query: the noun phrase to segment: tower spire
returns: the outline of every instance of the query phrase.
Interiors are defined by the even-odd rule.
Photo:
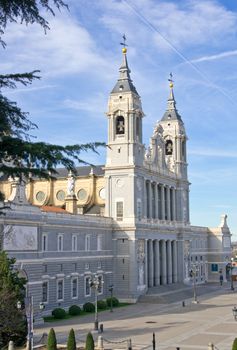
[[[173,88],[174,86],[173,74],[171,73],[170,72],[168,82],[169,80],[169,89],[170,87],[169,97],[167,101],[167,108],[162,118],[162,121],[169,120],[179,120],[182,122],[181,116],[180,116],[176,107],[176,102],[175,100]]]

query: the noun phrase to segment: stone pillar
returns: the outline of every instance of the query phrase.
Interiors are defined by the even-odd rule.
[[[177,283],[178,277],[178,269],[177,252],[177,241],[174,240],[172,243],[172,262],[173,278],[173,283]]]
[[[146,180],[144,177],[144,184],[143,188],[144,186],[143,192],[144,190],[144,202],[143,200],[144,206],[143,204],[144,209],[143,207],[144,213],[144,218],[147,218],[147,193],[146,184]]]
[[[103,337],[102,336],[98,336],[97,345],[97,349],[100,350],[104,350],[103,341]]]
[[[167,207],[167,220],[170,221],[171,219],[171,207],[170,203],[171,205],[170,200],[170,187],[168,186],[166,187],[167,199],[166,203]]]
[[[159,240],[155,240],[154,243],[154,282],[155,286],[161,285],[160,284],[160,253],[159,244]]]
[[[172,220],[174,220],[175,222],[176,218],[176,193],[175,188],[172,188],[172,213],[173,215]]]
[[[161,279],[162,285],[166,285],[167,283],[167,266],[166,249],[166,242],[167,241],[163,240],[161,242],[161,255],[162,253],[161,260]]]
[[[148,190],[149,188],[148,192],[149,194],[148,193],[149,207],[149,218],[152,218],[152,190],[151,181],[149,181],[148,184]]]
[[[165,220],[165,197],[164,190],[164,186],[165,185],[161,184],[161,215],[162,213],[161,218],[163,220]]]
[[[147,288],[148,286],[148,240],[145,240],[145,284]]]
[[[155,182],[154,186],[156,187],[154,187],[155,201],[155,218],[158,219],[158,209],[159,211],[158,203],[158,186]]]
[[[168,284],[171,284],[172,282],[172,255],[171,246],[171,242],[169,239],[167,242],[167,269],[168,271],[167,276],[167,280]]]
[[[153,241],[149,239],[148,242],[148,285],[149,287],[153,287],[154,283],[154,265],[153,248]]]

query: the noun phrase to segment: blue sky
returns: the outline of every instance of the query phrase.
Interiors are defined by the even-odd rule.
[[[228,222],[233,234],[237,234],[237,164],[237,83],[237,2],[233,0],[224,1],[200,0],[187,1],[131,0],[68,0],[70,11],[63,10],[56,14],[56,18],[49,17],[51,30],[45,35],[42,29],[37,25],[29,26],[10,24],[4,37],[7,43],[7,48],[1,51],[0,69],[2,73],[28,71],[40,68],[42,79],[27,88],[21,88],[7,93],[9,98],[18,102],[22,109],[29,112],[32,121],[38,124],[39,128],[35,133],[39,140],[62,144],[82,143],[107,140],[107,122],[105,114],[107,107],[108,96],[116,81],[122,57],[120,43],[122,34],[126,33],[128,45],[128,60],[133,81],[142,99],[143,109],[145,113],[143,140],[147,146],[155,124],[162,116],[166,108],[166,102],[168,95],[168,77],[171,70],[175,79],[174,90],[178,109],[185,124],[189,139],[188,144],[189,179],[192,184],[190,190],[191,224],[213,227],[219,225],[221,213],[228,213]],[[104,164],[106,151],[102,150],[100,157],[90,153],[84,155],[85,159],[96,164]]]

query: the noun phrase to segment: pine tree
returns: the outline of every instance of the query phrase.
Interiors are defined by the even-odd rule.
[[[94,340],[92,335],[90,331],[87,335],[86,341],[85,350],[94,350]]]
[[[57,344],[55,332],[53,328],[51,328],[48,335],[47,348],[47,350],[57,350]]]
[[[17,272],[12,269],[15,262],[15,259],[8,258],[6,252],[0,252],[0,348],[8,344],[11,339],[17,345],[22,343],[25,341],[27,332],[26,321],[24,313],[24,299],[26,279],[19,277]],[[19,301],[22,306],[22,310],[17,310],[17,304]]]
[[[232,346],[232,350],[237,350],[237,338],[235,338]]]
[[[63,166],[75,172],[75,162],[87,163],[79,157],[80,152],[90,150],[95,151],[98,146],[104,145],[104,143],[95,143],[68,145],[64,147],[59,145],[50,144],[42,142],[32,142],[31,132],[38,127],[28,119],[28,114],[22,111],[15,102],[11,101],[3,95],[2,89],[15,89],[19,83],[25,85],[31,84],[36,79],[40,79],[39,75],[39,71],[35,70],[27,73],[23,73],[0,75],[0,172],[9,175],[22,177],[24,174],[27,178],[30,174],[46,178],[56,173],[55,168],[59,165]],[[6,30],[9,22],[16,22],[28,24],[36,23],[43,27],[46,32],[49,28],[49,24],[39,12],[44,9],[55,15],[53,7],[60,9],[67,6],[63,0],[33,0],[29,1],[19,0],[12,0],[10,1],[0,0],[0,42],[5,48],[6,44],[2,38]]]
[[[76,350],[76,342],[74,329],[71,329],[69,333],[67,344],[67,350]]]

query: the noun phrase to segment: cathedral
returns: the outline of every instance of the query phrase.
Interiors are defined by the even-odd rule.
[[[111,285],[115,294],[120,300],[135,302],[151,288],[167,285],[181,283],[202,283],[218,281],[221,273],[226,280],[226,267],[231,255],[231,235],[227,223],[227,216],[223,215],[219,226],[214,228],[190,225],[189,215],[189,185],[187,167],[187,135],[183,121],[176,107],[172,76],[166,110],[160,120],[154,127],[148,146],[144,146],[142,127],[144,114],[140,97],[131,78],[127,58],[127,50],[124,46],[122,50],[122,63],[119,69],[119,77],[109,96],[107,113],[108,127],[107,153],[105,165],[91,167],[87,166],[77,168],[77,174],[68,173],[66,169],[59,169],[55,178],[50,180],[44,180],[32,177],[26,184],[20,183],[18,179],[1,179],[0,190],[4,194],[9,208],[4,209],[5,215],[0,217],[0,249],[7,251],[9,255],[16,258],[16,268],[27,280],[27,294],[34,297],[34,306],[37,311],[41,302],[45,305],[44,313],[49,314],[51,310],[59,306],[66,309],[73,304],[82,305],[88,301],[95,302],[95,292],[91,286],[91,281],[96,278],[98,282],[97,294],[101,300],[110,295]]]

